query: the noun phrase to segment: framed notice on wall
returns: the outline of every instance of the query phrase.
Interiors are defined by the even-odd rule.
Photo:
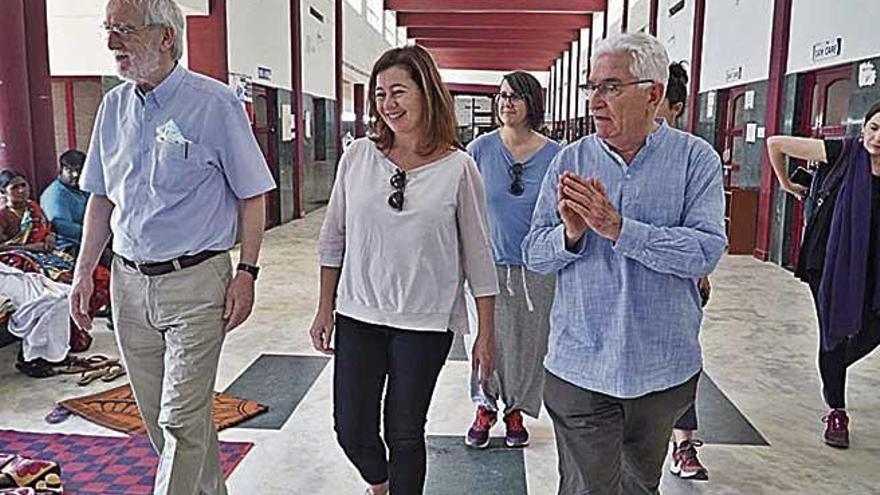
[[[230,84],[237,99],[242,102],[246,103],[250,103],[253,101],[252,92],[252,80],[249,76],[241,74],[230,73]]]

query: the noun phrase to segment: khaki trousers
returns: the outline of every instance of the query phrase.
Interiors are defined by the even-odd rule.
[[[164,275],[148,277],[115,259],[112,266],[111,291],[113,315],[119,347],[128,372],[136,400],[146,425],[149,437],[160,458],[154,488],[154,495],[223,495],[227,493],[220,467],[217,434],[212,421],[212,400],[218,362],[225,335],[223,316],[226,289],[231,279],[231,263],[229,255],[224,253],[191,267]]]

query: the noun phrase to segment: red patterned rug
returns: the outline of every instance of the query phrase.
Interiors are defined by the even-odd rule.
[[[142,435],[127,437],[110,437],[78,435],[28,433],[9,430],[0,430],[0,453],[16,454],[28,458],[51,460],[60,464],[65,495],[151,495],[158,458],[146,437]],[[253,443],[237,442],[220,442],[221,468],[226,479],[254,445]]]

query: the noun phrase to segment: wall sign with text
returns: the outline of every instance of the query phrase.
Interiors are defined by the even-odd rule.
[[[262,66],[257,66],[257,78],[261,80],[270,81],[272,80],[272,69],[268,67]]]
[[[815,62],[835,58],[841,55],[842,51],[842,37],[838,37],[834,39],[822,41],[814,44],[812,48],[812,60]]]

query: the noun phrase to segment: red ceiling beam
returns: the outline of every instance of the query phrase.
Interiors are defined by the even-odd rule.
[[[489,29],[496,28],[521,32],[536,29],[577,29],[589,27],[591,22],[591,16],[587,14],[500,13],[408,13],[404,12],[397,15],[397,22],[399,26],[405,26],[409,28],[422,27],[436,27],[470,28]]]
[[[485,40],[495,41],[506,40],[519,41],[549,39],[565,42],[576,41],[580,36],[580,31],[563,29],[551,30],[530,30],[496,29],[489,30],[483,29],[423,28],[408,28],[407,37],[413,39],[427,39],[480,41]]]
[[[465,63],[483,64],[487,62],[501,64],[506,67],[516,69],[522,64],[527,64],[531,67],[539,67],[531,70],[548,70],[554,59],[550,58],[530,57],[529,58],[517,56],[516,54],[504,54],[494,53],[487,55],[463,55],[453,56],[440,53],[432,53],[433,57],[439,65],[450,64],[454,64],[458,65]]]
[[[445,83],[446,86],[450,93],[455,94],[481,95],[492,96],[498,93],[499,85],[476,84],[462,83]]]
[[[491,70],[492,71],[513,71],[517,70],[538,71],[547,71],[551,61],[529,61],[479,60],[442,60],[436,60],[439,67],[445,69]]]
[[[490,59],[498,56],[500,51],[489,48],[475,47],[469,48],[434,48],[429,51],[436,57],[440,56],[454,58],[485,58]],[[560,56],[563,52],[554,50],[526,49],[518,49],[514,51],[515,58],[531,60],[537,59],[544,60],[552,60]]]
[[[384,9],[402,12],[425,12],[429,11],[472,12],[502,11],[537,12],[573,12],[580,13],[605,11],[607,0],[570,0],[551,2],[544,0],[431,0],[385,0]]]
[[[479,41],[478,47],[505,50],[535,49],[546,50],[553,50],[558,52],[562,52],[571,48],[571,42],[567,41],[558,41],[551,39],[502,40],[488,40],[484,39]],[[417,44],[429,49],[456,48],[474,48],[475,44],[473,40],[450,39],[425,39],[415,38]]]

